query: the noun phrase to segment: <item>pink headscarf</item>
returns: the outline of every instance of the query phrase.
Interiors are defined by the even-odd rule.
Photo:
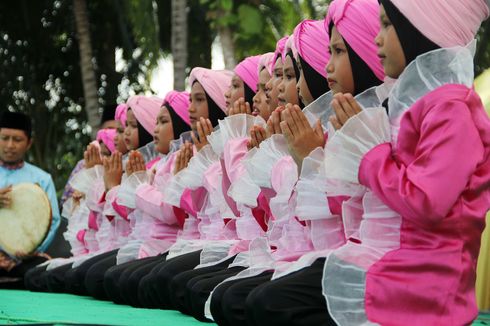
[[[329,44],[329,36],[324,26],[325,22],[324,20],[304,20],[296,26],[293,35],[294,46],[293,51],[295,57],[299,54],[313,69],[326,78],[326,72],[325,67],[329,61],[330,55],[328,50]]]
[[[273,64],[272,62],[270,73],[272,77],[273,72],[274,64],[275,66],[276,59],[280,54],[281,58],[283,57],[283,53],[287,42],[289,38],[289,36],[285,36],[276,42],[276,49],[274,53]]]
[[[205,68],[200,67],[192,68],[189,78],[189,84],[191,88],[196,79],[202,86],[207,94],[219,107],[225,114],[227,110],[225,97],[224,95],[228,89],[231,83],[233,72],[226,70],[213,70]]]
[[[156,126],[156,120],[161,106],[163,102],[162,99],[155,96],[148,97],[148,96],[137,95],[129,98],[127,104],[134,114],[137,120],[146,131],[151,135],[152,135]]]
[[[259,75],[260,73],[263,70],[261,69],[265,69],[270,73],[273,64],[274,54],[273,52],[262,54],[259,61],[258,70]]]
[[[183,91],[184,92],[174,91],[175,90],[168,92],[165,98],[163,104],[167,103],[171,106],[174,111],[187,125],[191,125],[190,121],[189,112],[188,110],[190,105],[190,93]]]
[[[473,40],[481,24],[489,15],[489,8],[485,0],[446,0],[442,1],[402,0],[390,0],[393,4],[423,35],[436,44],[443,48],[458,46],[464,46]]]
[[[380,30],[380,26],[379,17],[380,7],[377,0],[334,0],[329,6],[326,20],[325,21],[325,27],[326,31],[332,21],[338,31],[344,39],[356,53],[370,68],[380,80],[384,80],[384,70],[380,60],[377,54],[377,47],[375,43],[375,39]],[[405,1],[410,2],[413,0],[406,0]]]
[[[288,52],[290,52],[290,51],[294,53],[296,50],[294,49],[295,45],[294,39],[294,35],[290,35],[288,38],[288,40],[286,41],[284,49],[282,53],[282,60],[284,61]]]
[[[250,89],[256,93],[257,91],[257,85],[259,77],[258,74],[258,68],[261,55],[252,56],[248,57],[243,60],[235,67],[234,71]]]
[[[114,129],[102,129],[97,132],[96,139],[98,142],[101,141],[104,143],[111,153],[113,153],[115,149],[115,138],[117,131]]]
[[[115,120],[120,122],[123,127],[127,126],[126,125],[127,115],[128,106],[124,103],[120,103],[116,108],[115,116]]]

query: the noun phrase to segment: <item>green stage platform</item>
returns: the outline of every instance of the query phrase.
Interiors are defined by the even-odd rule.
[[[111,302],[97,300],[87,297],[64,294],[37,293],[25,291],[11,290],[0,290],[0,325],[44,324],[53,325],[79,324],[98,325],[110,325],[127,326],[140,325],[151,326],[156,325],[167,326],[192,326],[215,325],[208,323],[202,323],[177,311],[165,310],[139,309],[124,305],[117,305]]]
[[[10,290],[0,290],[0,325],[26,325],[30,324],[47,325],[113,325],[123,326],[127,325],[162,326],[193,326],[216,325],[211,323],[202,323],[192,318],[175,311],[165,310],[139,309],[124,305],[117,305],[110,302],[96,300],[90,297],[77,296],[66,294],[35,293],[26,291]],[[481,313],[472,326],[490,326],[490,313]]]

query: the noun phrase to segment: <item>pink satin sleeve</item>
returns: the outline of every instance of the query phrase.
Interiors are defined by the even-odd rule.
[[[413,162],[407,165],[403,163],[404,148],[397,149],[400,160],[395,160],[392,154],[392,147],[390,143],[382,144],[374,148],[365,155],[361,163],[359,171],[359,179],[360,183],[370,188],[386,204],[404,217],[418,223],[438,223],[447,215],[467,185],[468,181],[483,157],[484,151],[481,139],[473,121],[467,104],[457,101],[452,101],[439,105],[435,105],[425,116],[402,119],[402,124],[420,125],[420,138],[417,144],[411,144],[415,149],[413,158],[404,161]],[[418,119],[423,120],[421,124],[417,121],[412,121]]]
[[[177,221],[173,209],[171,205],[167,204],[163,201],[163,194],[155,188],[155,186],[148,184],[139,185],[136,191],[136,207],[144,212],[149,215],[155,218],[168,224],[173,224],[177,223]]]

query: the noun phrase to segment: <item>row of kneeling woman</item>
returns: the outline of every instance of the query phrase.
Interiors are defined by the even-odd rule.
[[[490,122],[472,85],[477,31],[490,12],[486,0],[408,0],[333,0],[323,21],[303,20],[290,35],[279,40],[273,52],[245,58],[230,72],[195,67],[188,76],[190,93],[171,91],[164,97],[134,96],[118,106],[115,118],[120,125],[117,131],[103,130],[85,152],[85,168],[70,181],[76,191],[62,210],[70,222],[65,236],[71,245],[73,258],[51,260],[29,271],[24,282],[30,290],[72,293],[139,307],[175,310],[220,325],[404,325],[469,325],[478,313],[475,301],[475,272],[485,214],[490,207]]]

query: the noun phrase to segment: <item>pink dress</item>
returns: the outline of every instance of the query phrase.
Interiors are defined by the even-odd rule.
[[[358,171],[358,181],[368,189],[363,198],[364,213],[359,232],[359,241],[351,241],[330,255],[325,266],[323,285],[330,313],[339,325],[349,325],[374,323],[386,325],[457,325],[470,324],[477,314],[474,291],[476,268],[481,233],[484,227],[484,217],[490,206],[489,182],[490,178],[490,123],[478,96],[471,87],[473,73],[471,52],[464,48],[435,50],[420,57],[408,66],[393,88],[389,101],[389,115],[391,127],[391,141],[375,146],[362,155]]]

